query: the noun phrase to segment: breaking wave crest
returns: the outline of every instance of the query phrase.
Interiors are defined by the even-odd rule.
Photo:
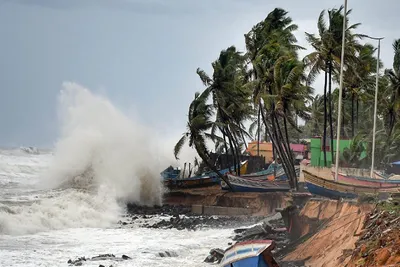
[[[11,234],[33,233],[38,231],[76,227],[105,227],[117,221],[118,217],[127,202],[139,203],[145,205],[162,204],[162,188],[159,172],[170,160],[157,150],[159,146],[149,129],[129,119],[114,107],[106,98],[92,93],[87,89],[75,83],[64,83],[60,96],[60,103],[61,134],[54,151],[54,156],[47,171],[43,174],[38,185],[41,190],[46,189],[49,195],[30,205],[16,206],[0,209],[0,233]]]

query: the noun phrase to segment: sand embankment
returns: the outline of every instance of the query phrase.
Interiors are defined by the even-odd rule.
[[[307,266],[335,267],[340,266],[345,266],[350,259],[352,252],[355,248],[355,244],[359,237],[366,217],[372,209],[372,206],[368,204],[362,204],[347,202],[342,202],[331,200],[309,200],[299,214],[299,225],[301,233],[303,237],[312,232],[316,233],[296,247],[297,248],[284,257],[284,261],[295,261],[306,260]],[[316,221],[320,223],[311,224],[308,222],[314,222]],[[317,229],[310,229],[313,227],[317,227]]]

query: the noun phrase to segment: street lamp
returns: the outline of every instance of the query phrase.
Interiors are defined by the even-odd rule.
[[[378,38],[374,37],[366,36],[368,38],[374,40],[378,40],[378,55],[377,59],[376,78],[375,98],[374,108],[374,112],[373,129],[373,134],[372,153],[371,171],[370,175],[372,179],[373,178],[374,166],[375,147],[376,127],[377,109],[378,89],[379,76],[380,58],[380,41],[385,38],[383,37]]]

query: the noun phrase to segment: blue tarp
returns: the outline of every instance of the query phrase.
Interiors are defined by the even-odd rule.
[[[395,162],[390,163],[393,165],[400,165],[400,161],[397,161]]]

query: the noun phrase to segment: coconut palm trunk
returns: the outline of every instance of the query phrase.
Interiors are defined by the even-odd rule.
[[[236,153],[235,146],[234,148],[232,137],[230,133],[228,128],[226,126],[224,130],[224,131],[226,134],[227,135],[230,146],[231,153],[233,161],[234,167],[234,172],[237,173],[237,168]]]
[[[351,105],[351,137],[354,138],[355,134],[355,121],[354,108],[355,96],[354,92],[352,92]]]
[[[196,151],[200,157],[203,161],[205,165],[219,176],[221,180],[222,180],[227,184],[231,191],[235,191],[234,190],[231,184],[224,174],[223,176],[220,172],[215,166],[209,159],[210,158],[207,154],[202,147],[202,146],[197,143],[194,143]]]
[[[257,122],[258,126],[257,131],[257,156],[261,155],[260,154],[260,129],[261,131],[260,124],[261,108],[261,104],[259,104],[258,111],[258,115]]]

